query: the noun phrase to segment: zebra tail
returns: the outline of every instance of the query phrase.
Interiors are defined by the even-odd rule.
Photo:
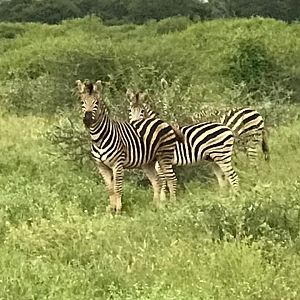
[[[264,154],[265,160],[268,161],[270,160],[269,146],[268,143],[268,133],[266,129],[263,129],[262,134],[262,150]]]
[[[171,125],[171,126],[175,134],[176,141],[183,143],[185,142],[185,138],[184,135],[181,130],[178,123],[176,122],[172,124]]]

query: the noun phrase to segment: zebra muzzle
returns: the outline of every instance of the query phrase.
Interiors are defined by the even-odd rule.
[[[92,112],[88,111],[89,112],[85,112],[85,114],[83,118],[83,123],[86,125],[84,126],[90,127],[93,121]]]

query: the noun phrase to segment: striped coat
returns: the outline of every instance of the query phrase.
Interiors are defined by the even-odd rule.
[[[154,191],[154,200],[157,204],[160,196],[160,182],[155,169],[155,161],[159,162],[163,174],[166,178],[167,184],[170,191],[170,198],[176,199],[176,177],[173,170],[172,164],[176,140],[176,134],[169,124],[157,118],[146,119],[142,119],[131,122],[119,122],[114,120],[109,117],[107,109],[101,97],[101,82],[98,81],[94,84],[90,83],[86,84],[78,80],[77,83],[81,101],[84,116],[83,121],[90,133],[92,143],[91,150],[92,155],[97,162],[99,170],[105,182],[109,194],[110,202],[109,208],[119,212],[121,211],[121,199],[124,168],[142,168],[152,184]]]
[[[213,168],[218,180],[220,186],[224,186],[228,180],[232,187],[236,190],[238,186],[238,177],[232,166],[232,160],[231,162],[234,140],[234,136],[231,130],[225,125],[218,123],[204,122],[206,123],[201,123],[184,126],[179,128],[184,137],[184,143],[176,142],[174,157],[172,164],[178,166],[193,165],[197,164],[203,160],[214,161]],[[137,105],[135,100],[136,96],[134,93],[128,93],[131,100],[130,103],[129,113],[130,121],[132,122],[146,116],[154,118],[158,115],[142,102]],[[158,166],[157,170],[160,172]]]
[[[269,160],[270,157],[267,137],[267,133],[264,122],[263,117],[255,109],[247,107],[243,108],[235,108],[228,110],[224,112],[216,110],[215,111],[203,110],[192,115],[193,122],[212,120],[219,122],[227,126],[232,130],[235,135],[236,140],[239,145],[243,146],[250,160],[251,164],[255,164],[257,156],[257,147],[260,143],[265,159]]]

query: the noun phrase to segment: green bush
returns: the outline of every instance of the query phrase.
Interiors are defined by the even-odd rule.
[[[240,41],[237,46],[236,50],[234,54],[231,58],[229,62],[227,71],[229,75],[233,80],[235,84],[245,83],[247,86],[249,91],[259,90],[263,82],[270,83],[279,79],[279,69],[274,58],[264,45],[262,41],[255,39],[244,39]]]
[[[186,30],[192,23],[192,22],[189,18],[185,17],[174,17],[170,18],[164,19],[158,22],[156,26],[156,30],[157,34],[166,34],[179,31],[179,32],[182,31]]]
[[[105,26],[97,16],[65,21],[61,25],[19,24],[10,26],[20,28],[25,32],[12,39],[1,43],[0,77],[1,81],[0,101],[7,110],[21,114],[52,113],[77,106],[77,101],[73,94],[74,82],[78,79],[102,80],[106,82],[106,100],[114,116],[127,118],[127,109],[124,99],[126,88],[148,89],[153,100],[154,107],[168,120],[188,121],[189,112],[196,111],[205,105],[217,106],[236,105],[262,105],[271,100],[278,103],[278,98],[287,99],[290,92],[297,89],[297,73],[294,66],[300,47],[297,41],[297,24],[289,25],[273,20],[258,18],[247,20],[218,20],[190,25],[188,18],[173,18],[141,26],[134,25],[112,26]],[[170,34],[158,35],[156,31],[165,24],[171,30],[180,26],[187,28],[184,32],[174,32]],[[171,83],[168,91],[161,91],[159,83],[163,76]],[[241,88],[242,96],[237,98],[237,87]],[[273,38],[275,34],[282,43],[275,43]],[[297,98],[297,94],[292,92],[291,97]],[[276,94],[274,90],[281,91]]]
[[[77,122],[73,121],[74,117],[66,117],[61,120],[59,124],[53,125],[46,134],[47,139],[52,143],[58,147],[58,151],[55,151],[54,154],[64,160],[69,160],[74,162],[81,167],[86,164],[91,160],[90,149],[90,140],[88,132],[83,125],[79,120],[79,113]]]
[[[35,79],[28,78],[27,80],[16,78],[2,82],[2,88],[0,92],[0,97],[4,99],[3,102],[7,111],[15,112],[19,115],[38,114],[46,114],[50,115],[63,109],[69,108],[73,106],[75,101],[71,97],[72,93],[72,89],[68,88],[64,91],[66,84],[53,81],[51,76],[43,75]],[[60,92],[65,91],[65,95]]]
[[[26,31],[20,25],[16,24],[4,23],[0,23],[0,39],[4,38],[5,39],[13,39],[20,35],[21,35]]]

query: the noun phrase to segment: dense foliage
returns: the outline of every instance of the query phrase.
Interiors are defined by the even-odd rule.
[[[133,88],[148,89],[154,100],[153,105],[163,111],[163,105],[171,105],[172,110],[168,109],[168,113],[175,113],[179,118],[191,109],[196,109],[205,103],[234,103],[237,97],[239,102],[248,102],[259,101],[262,107],[268,102],[285,101],[292,96],[295,101],[299,100],[298,87],[300,70],[294,65],[299,58],[299,24],[289,25],[269,19],[232,20],[228,22],[218,21],[192,24],[185,18],[173,18],[140,26],[130,25],[106,27],[96,17],[63,22],[62,25],[15,24],[5,23],[0,24],[0,51],[1,55],[0,66],[0,101],[6,109],[22,114],[26,113],[52,113],[65,108],[69,109],[77,105],[72,92],[75,80],[87,78],[91,80],[100,79],[105,82],[105,95],[113,113],[117,112],[121,116],[127,104],[124,98],[125,90],[129,87]],[[166,91],[160,91],[159,82],[163,76],[171,83]]]

